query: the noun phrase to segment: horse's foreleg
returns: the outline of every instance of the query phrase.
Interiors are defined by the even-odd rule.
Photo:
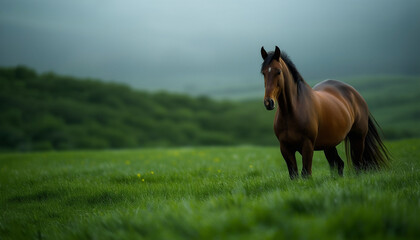
[[[286,162],[288,169],[290,178],[293,180],[299,176],[297,166],[295,155],[295,151],[288,148],[283,144],[280,144],[280,148],[282,155]]]
[[[302,153],[302,166],[303,164],[302,171],[302,177],[307,178],[305,177],[310,177],[312,172],[311,170],[312,166],[312,162],[314,149],[314,144],[308,139],[309,140],[305,140],[302,146],[301,155]]]

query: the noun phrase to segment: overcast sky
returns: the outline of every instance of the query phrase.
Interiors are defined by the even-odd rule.
[[[420,74],[420,0],[341,0],[247,1],[214,0],[210,1],[193,0],[137,1],[83,0],[61,1],[57,0],[0,0],[0,66],[23,64],[42,72],[52,71],[62,74],[124,82],[136,87],[151,89],[186,90],[199,88],[240,84],[254,84],[262,81],[259,72],[261,62],[260,47],[264,45],[267,50],[274,50],[275,44],[289,54],[306,80],[318,80],[362,75],[385,74]]]

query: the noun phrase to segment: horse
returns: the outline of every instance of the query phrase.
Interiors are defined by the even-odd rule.
[[[303,178],[311,177],[313,153],[319,150],[323,151],[330,167],[331,174],[335,174],[336,168],[339,176],[343,176],[344,163],[337,151],[336,146],[344,140],[347,158],[347,162],[350,163],[349,157],[357,173],[367,170],[378,170],[387,166],[389,161],[389,153],[382,141],[378,131],[379,126],[369,110],[366,102],[363,98],[351,85],[335,80],[327,80],[323,81],[312,88],[307,84],[288,55],[276,46],[275,51],[267,53],[262,46],[261,53],[263,60],[261,68],[265,86],[264,104],[267,110],[273,110],[277,103],[277,109],[274,120],[274,132],[280,144],[280,151],[287,165],[290,178],[295,180],[299,175],[295,155],[298,151],[302,157],[302,169],[301,174]]]

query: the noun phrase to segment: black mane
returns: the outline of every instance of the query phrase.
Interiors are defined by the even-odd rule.
[[[289,70],[292,75],[295,82],[298,83],[302,81],[304,81],[302,77],[298,71],[296,67],[289,57],[286,52],[282,51],[281,52],[281,56],[280,54],[281,59],[285,62]],[[263,70],[273,61],[274,51],[267,53],[267,56],[262,64],[261,69],[261,74]]]

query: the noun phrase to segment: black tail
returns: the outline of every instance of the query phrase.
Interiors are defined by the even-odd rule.
[[[385,167],[389,167],[390,156],[389,158],[389,153],[386,147],[383,143],[377,129],[379,126],[375,119],[370,114],[368,121],[368,132],[365,139],[364,149],[361,163],[355,163],[355,149],[350,149],[348,136],[346,139],[345,144],[347,158],[349,161],[349,153],[350,151],[351,158],[356,169],[357,170],[378,170]]]

